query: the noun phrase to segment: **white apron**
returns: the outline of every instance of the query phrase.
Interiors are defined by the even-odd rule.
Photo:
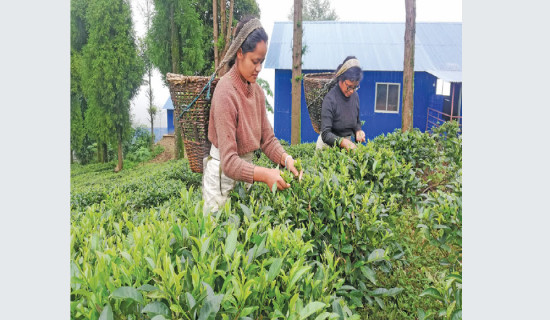
[[[235,187],[236,181],[228,177],[223,173],[220,161],[219,149],[212,144],[211,147],[209,156],[203,159],[203,167],[202,192],[204,203],[203,211],[205,214],[209,212],[216,212],[221,207],[222,207],[228,198],[231,190]],[[253,151],[239,157],[250,163],[252,163],[254,152]],[[248,189],[252,184],[246,183]]]
[[[323,142],[322,137],[320,134],[319,136],[316,143],[316,150],[325,149],[323,148],[328,148],[329,146],[329,145]]]
[[[331,147],[327,144],[323,142],[322,137],[320,134],[319,136],[316,143],[316,150],[325,149],[323,148],[328,148]],[[346,139],[351,140],[351,136],[348,136],[343,138],[348,138]]]

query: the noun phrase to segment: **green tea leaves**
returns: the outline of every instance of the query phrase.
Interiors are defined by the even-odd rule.
[[[267,282],[270,283],[274,280],[279,273],[280,272],[283,260],[282,258],[276,258],[273,263],[271,265],[268,274]]]
[[[139,290],[149,292],[155,291],[159,290],[158,287],[153,286],[149,284],[145,284],[136,289]]]
[[[224,296],[223,294],[221,295],[211,295],[207,296],[206,301],[200,310],[198,320],[207,320],[211,315],[214,316],[216,315],[220,308],[220,304]]]
[[[100,315],[99,320],[114,320],[113,312],[111,307],[110,304],[107,303],[104,307]]]
[[[341,250],[341,252],[348,254],[352,252],[353,250],[353,246],[350,244],[346,244],[348,245],[343,246]]]
[[[360,269],[364,276],[371,282],[375,285],[377,284],[376,281],[376,275],[374,271],[370,268],[367,266],[361,266]]]
[[[383,260],[385,257],[385,250],[383,249],[376,249],[371,252],[368,257],[368,262],[375,262]]]
[[[434,298],[443,302],[444,300],[439,291],[434,288],[427,288],[429,289],[425,289],[420,295],[421,297],[424,296],[428,296]]]
[[[167,317],[171,316],[170,315],[170,310],[164,303],[157,301],[155,301],[148,304],[143,308],[141,312],[144,313],[148,314],[148,316],[152,317],[157,315],[161,315]]]
[[[239,203],[240,206],[245,216],[250,220],[252,219],[252,213],[249,208],[245,205],[241,203]]]
[[[143,303],[143,297],[141,293],[136,289],[131,287],[121,287],[117,289],[110,295],[114,298],[117,299],[129,299],[139,303]]]
[[[234,228],[229,234],[226,239],[225,245],[225,249],[224,251],[225,255],[232,256],[236,248],[237,242],[238,231]]]
[[[299,318],[300,320],[304,320],[308,318],[311,315],[323,309],[326,305],[327,304],[320,302],[316,301],[310,303],[303,308],[299,313]]]

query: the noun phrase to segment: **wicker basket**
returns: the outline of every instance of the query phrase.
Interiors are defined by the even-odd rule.
[[[336,83],[331,81],[335,73],[312,73],[304,75],[303,80],[306,104],[314,131],[320,134],[321,132],[321,117],[322,103],[325,96],[334,85]]]
[[[169,83],[171,97],[174,107],[174,116],[178,121],[182,134],[184,144],[191,170],[198,173],[203,173],[203,158],[209,154],[211,144],[208,139],[208,131],[210,108],[210,99],[207,99],[208,89],[203,90],[209,81],[211,77],[201,76],[185,76],[178,74],[168,73],[166,78]],[[212,81],[210,89],[210,98],[212,95],[219,79],[217,78]],[[197,101],[180,117],[181,112],[197,97]]]

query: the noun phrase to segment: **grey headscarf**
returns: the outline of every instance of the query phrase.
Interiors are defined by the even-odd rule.
[[[217,73],[225,64],[234,59],[238,50],[242,45],[246,39],[253,31],[262,27],[260,20],[253,18],[245,24],[239,32],[236,38],[233,39],[229,48],[222,61],[214,73]]]

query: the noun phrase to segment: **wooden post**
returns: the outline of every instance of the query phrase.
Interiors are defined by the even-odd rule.
[[[453,118],[454,114],[453,115],[454,103],[454,96],[455,86],[452,82],[451,84],[451,89],[452,87],[451,94],[451,106],[450,119],[452,122]]]
[[[293,145],[300,144],[301,140],[301,100],[302,62],[302,0],[294,0],[293,38],[292,80],[291,78],[292,85],[291,126],[291,144]]]
[[[461,102],[462,88],[462,84],[459,91],[459,97],[457,105],[458,109],[457,115],[460,116],[461,112]]]
[[[416,0],[405,0],[406,14],[406,24],[404,40],[404,57],[403,80],[403,94],[402,103],[403,107],[402,112],[402,131],[404,132],[412,130],[413,126],[413,117],[414,85],[414,60],[415,38]]]

